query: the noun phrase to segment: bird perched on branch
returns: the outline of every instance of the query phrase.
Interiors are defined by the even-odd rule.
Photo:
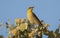
[[[26,12],[28,20],[30,23],[31,24],[39,25],[42,26],[42,24],[40,20],[38,18],[33,12],[33,8],[35,7],[29,7]]]

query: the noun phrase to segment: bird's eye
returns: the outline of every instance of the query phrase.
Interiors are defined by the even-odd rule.
[[[31,9],[31,7],[28,8]]]

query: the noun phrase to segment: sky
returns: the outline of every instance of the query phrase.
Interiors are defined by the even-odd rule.
[[[3,24],[1,28],[0,26],[0,35],[1,35],[5,36],[3,37],[6,38],[7,34],[6,31],[5,24],[8,18],[10,19],[10,23],[13,24],[14,23],[14,19],[17,18],[26,18],[26,11],[28,7],[33,6],[34,6],[34,10],[33,11],[40,20],[44,20],[44,22],[50,25],[48,28],[50,30],[54,30],[55,31],[56,27],[57,29],[59,24],[60,24],[59,18],[60,20],[60,14],[59,16],[60,12],[60,0],[0,0],[0,22],[4,23]],[[47,36],[43,35],[43,38],[47,38]]]

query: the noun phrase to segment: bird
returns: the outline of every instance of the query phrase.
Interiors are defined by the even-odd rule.
[[[30,23],[30,24],[34,24],[37,25],[42,26],[42,23],[41,22],[36,15],[35,13],[34,15],[33,8],[35,7],[29,7],[26,11],[27,18]]]

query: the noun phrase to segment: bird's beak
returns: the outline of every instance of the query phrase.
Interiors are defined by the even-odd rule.
[[[32,8],[34,8],[33,6]]]
[[[29,9],[33,8],[35,7],[29,7]]]

